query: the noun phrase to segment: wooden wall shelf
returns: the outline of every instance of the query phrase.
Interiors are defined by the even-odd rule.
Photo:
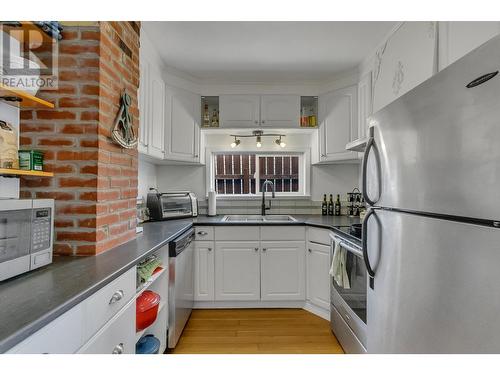
[[[39,98],[28,93],[22,90],[4,85],[0,83],[0,97],[16,97],[21,99],[21,102],[11,101],[5,101],[9,104],[20,107],[25,108],[34,108],[39,107],[54,108],[54,104]]]
[[[37,31],[30,34],[30,47],[31,47],[45,43],[53,43],[57,42],[56,40],[47,34],[40,28],[31,21],[19,21],[21,25],[19,26],[9,26],[2,23],[1,27],[4,31],[8,31],[10,35],[16,39],[21,43],[24,43],[23,37],[24,31]],[[13,31],[23,31],[23,33],[17,32],[10,32]]]
[[[0,176],[25,176],[46,177],[53,177],[54,173],[50,172],[40,171],[27,170],[15,169],[10,169],[0,168]]]

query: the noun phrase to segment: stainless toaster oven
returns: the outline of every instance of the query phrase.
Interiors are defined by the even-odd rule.
[[[52,199],[8,199],[0,201],[0,281],[43,266],[52,263],[54,203]]]
[[[148,193],[146,205],[148,210],[148,215],[151,220],[162,220],[179,218],[192,217],[198,216],[198,205],[196,196],[192,193],[187,191],[179,191],[177,192],[164,192],[166,193],[152,192]]]

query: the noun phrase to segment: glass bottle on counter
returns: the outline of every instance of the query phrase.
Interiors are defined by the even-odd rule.
[[[341,207],[340,196],[341,195],[337,194],[337,197],[335,202],[334,211],[335,216],[340,216],[341,214]]]
[[[323,200],[321,208],[322,212],[322,215],[325,216],[328,214],[328,208],[327,197],[325,193],[323,199]]]
[[[334,207],[333,196],[334,195],[330,194],[328,205],[328,214],[329,216],[333,216],[334,214]]]

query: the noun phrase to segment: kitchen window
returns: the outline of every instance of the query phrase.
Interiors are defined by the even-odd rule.
[[[269,180],[273,182],[278,196],[293,196],[304,195],[306,190],[305,185],[306,177],[305,179],[304,153],[282,153],[278,154],[260,153],[213,153],[211,185],[218,195],[231,196],[249,196],[261,194],[261,187],[265,180]]]

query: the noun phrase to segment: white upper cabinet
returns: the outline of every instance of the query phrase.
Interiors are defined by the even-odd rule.
[[[146,57],[141,57],[139,96],[139,107],[140,115],[139,134],[138,151],[155,158],[162,159],[165,151],[164,145],[165,109],[165,85],[157,68],[148,61]]]
[[[363,138],[368,135],[367,131],[368,127],[367,121],[368,117],[372,114],[372,76],[371,71],[362,77],[358,85],[358,138]]]
[[[260,115],[260,119],[262,127],[274,127],[278,128],[293,127],[299,127],[300,107],[300,96],[296,95],[262,95],[261,98]]]
[[[373,80],[374,89],[373,102],[373,112],[377,111],[432,76],[437,70],[437,22],[405,22],[396,30],[376,53]]]
[[[165,148],[165,137],[164,133],[165,123],[165,84],[162,78],[160,59],[150,42],[145,35],[141,35],[140,62],[140,75],[138,103],[139,111],[139,128],[138,151],[142,154],[146,155],[154,159],[160,160],[164,158]]]
[[[300,300],[305,300],[305,241],[264,241],[260,243],[262,248],[261,259],[261,299],[264,301],[289,300],[287,301]]]
[[[276,128],[299,127],[300,111],[300,96],[296,95],[222,95],[219,97],[220,119],[220,127],[231,128],[250,128],[263,127]]]
[[[161,77],[161,73],[155,69],[150,69],[150,98],[149,96],[150,111],[148,117],[150,120],[149,134],[148,149],[148,155],[158,158],[163,158],[165,153],[165,136],[164,132],[165,128],[165,84]]]
[[[146,154],[148,153],[149,131],[149,121],[148,117],[149,111],[149,94],[149,86],[147,82],[149,82],[149,62],[141,57],[140,62],[140,72],[139,95],[138,99],[139,115],[139,128],[138,151],[141,153]]]
[[[439,71],[452,63],[495,36],[499,35],[500,31],[500,22],[439,22]]]
[[[185,90],[167,86],[166,105],[166,110],[167,114],[166,119],[166,153],[165,158],[169,160],[192,162],[199,162],[200,132],[200,112],[199,110],[200,96]]]
[[[219,107],[220,113],[219,117],[220,127],[232,128],[235,127],[255,127],[260,125],[260,95],[221,95],[219,98]]]
[[[352,151],[345,151],[346,144],[358,138],[358,124],[357,89],[357,84],[319,96],[319,103],[320,125],[318,136],[319,148],[319,162],[335,162],[358,159],[357,153]]]

